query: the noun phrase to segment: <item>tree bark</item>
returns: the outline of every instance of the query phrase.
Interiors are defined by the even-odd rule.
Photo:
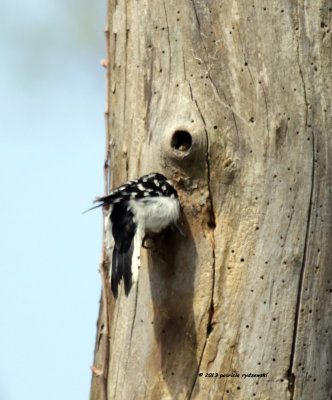
[[[104,299],[101,303],[90,399],[305,399],[325,400],[332,397],[330,321],[331,311],[332,172],[331,69],[331,1],[220,1],[110,0],[107,34],[109,57],[108,61],[107,152],[106,166],[110,165],[109,178],[111,189],[127,180],[151,172],[161,172],[171,179],[178,190],[183,210],[182,223],[188,237],[183,238],[174,232],[167,232],[157,239],[152,250],[141,249],[142,265],[138,281],[127,299],[122,288],[117,302],[111,295],[109,285],[104,283]],[[101,271],[107,281],[107,260],[103,260]]]

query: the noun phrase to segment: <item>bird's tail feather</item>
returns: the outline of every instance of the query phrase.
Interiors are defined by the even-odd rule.
[[[122,276],[122,271],[119,267],[118,261],[119,259],[118,251],[115,245],[113,249],[112,262],[111,281],[111,289],[115,298],[119,297],[118,296],[118,285],[120,281]]]
[[[131,264],[132,264],[131,270],[132,274],[132,280],[133,282],[137,282],[138,278],[138,274],[140,266],[140,251],[142,243],[143,237],[142,230],[138,227],[137,231],[134,238],[134,247],[132,255],[132,260]]]
[[[122,265],[122,269],[124,281],[124,286],[126,297],[129,293],[132,286],[132,256],[134,248],[134,241],[132,241],[129,249],[127,252],[120,254],[120,262]]]
[[[128,295],[132,286],[133,281],[132,276],[132,262],[134,250],[134,240],[132,240],[131,244],[128,250],[124,252],[119,251],[119,249],[114,245],[112,260],[111,286],[111,288],[115,298],[119,297],[118,296],[118,286],[120,283],[123,276],[124,281],[124,286],[126,297]]]

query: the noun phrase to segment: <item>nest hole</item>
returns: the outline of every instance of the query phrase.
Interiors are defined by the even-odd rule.
[[[176,151],[186,152],[191,148],[192,144],[192,137],[190,133],[186,131],[180,130],[176,131],[175,131],[173,135],[171,140],[171,144],[172,148],[178,150]]]

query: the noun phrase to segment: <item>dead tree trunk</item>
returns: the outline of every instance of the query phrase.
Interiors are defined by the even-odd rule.
[[[127,299],[122,291],[115,302],[106,283],[100,311],[91,394],[91,400],[122,399],[308,399],[325,400],[331,397],[331,350],[330,345],[332,208],[331,35],[331,2],[325,0],[284,2],[256,0],[219,1],[109,0],[108,58],[107,161],[111,188],[126,180],[151,172],[163,172],[177,187],[183,208],[183,225],[188,238],[180,238],[175,232],[157,239],[154,250],[141,250],[142,264],[138,284]],[[107,259],[100,270],[107,280]]]

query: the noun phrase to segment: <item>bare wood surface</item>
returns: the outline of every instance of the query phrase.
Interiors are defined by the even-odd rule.
[[[332,214],[331,167],[332,133],[331,108],[331,2],[322,0],[285,2],[209,1],[109,0],[108,58],[108,125],[107,162],[111,189],[126,180],[151,172],[162,172],[173,181],[179,192],[183,209],[183,224],[187,239],[171,231],[158,239],[154,250],[141,250],[142,262],[138,284],[126,299],[123,289],[116,303],[108,291],[108,327],[105,331],[105,303],[101,302],[92,383],[91,400],[100,400],[104,389],[108,399],[310,399],[325,400],[331,398],[331,266]],[[178,151],[172,147],[172,138],[175,131],[186,131],[191,135],[192,145],[189,150]],[[109,343],[107,380],[101,385],[102,373]],[[250,373],[267,375],[260,377],[242,377]],[[217,373],[218,377],[205,377],[206,373]]]

